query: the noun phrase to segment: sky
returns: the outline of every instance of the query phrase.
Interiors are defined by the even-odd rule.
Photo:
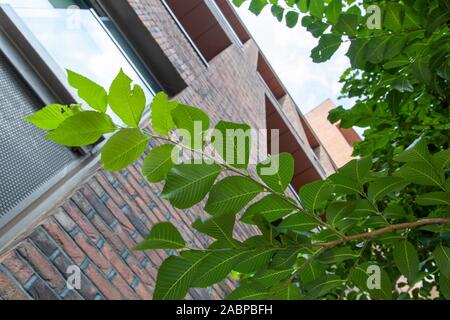
[[[284,21],[279,23],[272,15],[268,6],[258,17],[248,10],[248,3],[244,3],[241,7],[237,9],[240,16],[287,89],[303,113],[307,113],[327,99],[331,99],[336,105],[342,105],[347,108],[352,106],[350,102],[345,100],[338,100],[342,84],[339,83],[339,79],[343,72],[350,66],[349,61],[345,54],[347,50],[347,45],[343,45],[328,62],[315,64],[310,57],[311,49],[317,45],[318,39],[314,38],[306,29],[301,26],[300,21],[296,27],[291,29],[286,26]]]

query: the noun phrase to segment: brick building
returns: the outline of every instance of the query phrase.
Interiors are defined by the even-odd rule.
[[[354,143],[362,140],[358,133],[352,128],[340,128],[339,123],[335,124],[330,123],[327,118],[330,111],[336,107],[334,103],[328,99],[305,115],[306,118],[316,134],[321,144],[328,153],[324,155],[321,150],[316,150],[316,155],[319,159],[324,156],[331,159],[339,169],[340,168],[353,159],[353,145]]]
[[[279,129],[281,137],[280,151],[293,153],[295,160],[295,175],[291,184],[296,190],[306,183],[326,177],[335,169],[328,157],[317,158],[313,150],[323,151],[323,147],[227,0],[109,0],[87,1],[61,0],[0,0],[0,292],[0,299],[151,299],[158,266],[171,251],[134,252],[131,248],[145,236],[154,223],[169,220],[177,226],[193,246],[204,247],[211,241],[190,231],[189,225],[199,216],[204,215],[200,206],[184,211],[174,209],[158,196],[162,186],[148,184],[140,173],[141,160],[120,173],[102,171],[99,162],[99,147],[68,149],[44,139],[44,133],[22,120],[44,105],[54,103],[78,103],[77,97],[65,80],[64,67],[90,77],[106,87],[120,67],[142,85],[149,100],[158,90],[163,90],[176,100],[203,108],[215,123],[220,119],[247,123],[257,129]],[[188,299],[220,299],[233,289],[234,282],[230,279],[210,289],[191,290]],[[69,290],[66,284],[69,265],[81,268],[81,290]],[[252,227],[240,224],[234,236],[243,240],[256,232]],[[266,143],[270,152],[270,137]]]

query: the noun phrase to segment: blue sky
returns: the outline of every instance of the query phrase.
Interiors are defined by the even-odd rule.
[[[237,9],[240,16],[293,98],[303,113],[307,113],[329,97],[335,104],[350,108],[352,103],[342,100],[337,100],[340,94],[341,85],[338,81],[341,75],[349,66],[349,61],[345,54],[347,50],[347,44],[341,47],[331,60],[320,64],[314,63],[310,57],[311,50],[319,41],[303,28],[300,23],[293,29],[289,29],[284,22],[278,22],[272,15],[268,6],[260,15],[256,16],[248,10],[248,3],[241,6]]]

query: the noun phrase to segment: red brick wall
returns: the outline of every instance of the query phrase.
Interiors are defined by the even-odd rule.
[[[199,216],[204,214],[200,207],[182,211],[176,210],[158,196],[162,186],[147,184],[140,174],[140,162],[119,173],[111,173],[100,170],[83,184],[61,204],[57,204],[47,217],[29,232],[19,238],[11,249],[0,256],[0,299],[151,299],[159,264],[172,252],[157,251],[135,252],[130,249],[145,236],[152,225],[160,221],[171,221],[181,230],[192,246],[205,247],[211,240],[190,231],[189,225]],[[257,48],[251,39],[243,48],[233,45],[211,61],[208,68],[202,64],[159,0],[129,0],[142,20],[189,86],[177,98],[183,102],[201,107],[209,113],[214,123],[221,119],[247,123],[256,128],[265,128],[264,89],[256,74]],[[234,286],[233,281],[227,280],[211,289],[191,290],[188,299],[222,299]],[[67,268],[70,264],[79,266],[82,272],[81,290],[72,291],[66,288]],[[234,235],[242,240],[255,233],[254,229],[241,224]]]

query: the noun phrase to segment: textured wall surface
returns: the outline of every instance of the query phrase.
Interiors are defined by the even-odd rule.
[[[131,248],[145,237],[152,225],[160,221],[171,221],[181,230],[192,246],[205,247],[211,240],[191,232],[188,227],[196,218],[204,214],[199,206],[183,211],[173,209],[169,203],[159,198],[160,185],[149,185],[140,175],[140,162],[119,173],[111,173],[100,170],[91,177],[61,204],[57,205],[44,220],[16,242],[13,248],[0,256],[0,299],[151,299],[158,267],[171,251],[134,252]],[[213,124],[220,119],[247,123],[256,128],[265,128],[264,88],[256,74],[257,47],[251,40],[242,48],[233,44],[210,62],[208,68],[203,64],[159,0],[140,0],[130,2],[142,20],[188,85],[175,99],[204,109],[211,117]],[[230,279],[212,289],[192,290],[187,298],[193,299],[221,299],[235,286]],[[66,286],[67,267],[71,265],[79,266],[82,272],[81,290],[68,290]],[[237,228],[235,238],[244,239],[256,232],[250,227],[242,225]]]

